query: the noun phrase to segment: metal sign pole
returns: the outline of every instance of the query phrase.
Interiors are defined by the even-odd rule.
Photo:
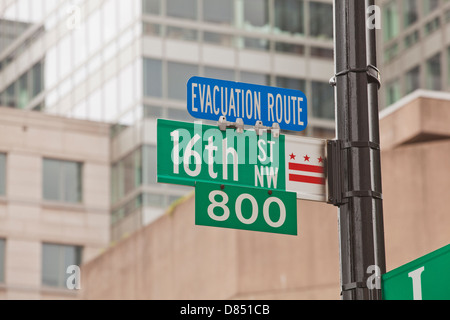
[[[366,27],[366,9],[374,4],[374,0],[334,0],[335,18],[335,69],[336,75],[333,82],[336,86],[337,122],[337,140],[329,144],[329,153],[334,159],[328,159],[331,164],[330,174],[333,178],[329,202],[339,207],[339,223],[342,300],[378,300],[382,298],[380,287],[368,288],[368,280],[375,270],[381,272],[377,276],[380,284],[379,277],[386,272],[385,259],[380,153],[378,95],[380,83],[379,73],[376,66],[375,30]]]

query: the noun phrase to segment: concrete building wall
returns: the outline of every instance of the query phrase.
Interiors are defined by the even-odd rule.
[[[33,112],[0,108],[0,152],[6,153],[6,196],[0,197],[0,238],[6,240],[5,259],[5,283],[0,285],[0,298],[19,299],[74,298],[78,296],[76,292],[70,292],[64,289],[54,289],[42,285],[42,243],[48,243],[66,245],[74,245],[83,247],[82,261],[88,261],[96,256],[109,242],[109,130],[107,125],[84,121],[66,119]],[[83,199],[82,203],[76,204],[60,203],[43,200],[43,158],[82,162]]]
[[[339,247],[337,209],[327,204],[300,201],[298,207],[298,237],[200,227],[194,226],[194,199],[192,196],[151,225],[137,232],[82,268],[83,281],[82,298],[90,299],[340,299]],[[384,212],[387,270],[391,270],[450,243],[450,217],[447,199],[450,186],[450,135],[450,98],[433,93],[419,92],[403,101],[384,115],[381,121],[381,132],[383,144],[382,159],[384,198]]]

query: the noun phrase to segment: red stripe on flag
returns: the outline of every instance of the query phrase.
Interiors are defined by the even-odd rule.
[[[324,167],[311,165],[298,164],[294,163],[289,163],[289,170],[303,171],[307,172],[318,173],[324,173]]]
[[[299,182],[306,183],[322,185],[325,185],[325,179],[323,178],[315,177],[300,175],[290,174],[289,177],[289,181]]]

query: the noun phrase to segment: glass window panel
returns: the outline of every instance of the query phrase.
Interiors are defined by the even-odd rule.
[[[334,93],[334,89],[328,83],[316,82],[312,81],[312,95],[311,93],[312,100],[312,111],[314,116],[318,118],[329,119],[335,119]]]
[[[60,189],[61,181],[61,164],[59,161],[55,160],[44,159],[43,166],[43,196],[45,200],[57,201],[61,199]]]
[[[304,34],[304,2],[301,0],[275,0],[275,32],[287,32],[293,34]]]
[[[418,19],[419,15],[418,4],[418,0],[404,0],[403,4],[404,18],[404,26],[407,27],[415,23]]]
[[[139,148],[133,153],[134,161],[134,188],[136,188],[142,185],[143,181],[143,165],[142,152],[141,148]]]
[[[143,33],[144,35],[163,36],[162,29],[161,25],[145,22],[143,24]]]
[[[88,56],[89,56],[95,53],[100,47],[102,42],[101,33],[102,35],[101,28],[102,30],[101,21],[101,17],[100,12],[101,11],[97,10],[95,12],[88,17],[87,24],[87,31],[88,43],[87,41]],[[116,23],[117,25],[117,21],[116,19]]]
[[[6,194],[6,155],[1,153],[0,154],[0,196],[2,196]]]
[[[302,92],[306,92],[306,81],[304,80],[291,78],[285,77],[277,77],[276,81],[277,83],[277,87],[302,91]]]
[[[82,258],[82,248],[77,246],[72,246],[52,244],[43,244],[42,251],[42,284],[48,286],[62,288],[66,288],[66,282],[70,274],[67,274],[67,268],[72,265],[80,266]]]
[[[16,98],[15,94],[16,90],[16,83],[11,83],[13,84],[9,85],[5,92],[4,97],[5,102],[6,106],[11,107],[16,107],[17,103],[16,102]]]
[[[384,34],[384,40],[387,41],[391,40],[393,38],[398,35],[399,31],[399,25],[400,27],[397,3],[397,2],[392,0],[386,4],[383,9],[383,16],[384,22],[383,26]]]
[[[156,185],[157,183],[157,174],[156,167],[157,157],[156,146],[145,145],[143,148],[143,181],[144,185]]]
[[[250,72],[241,72],[241,77],[240,81],[246,83],[250,83],[258,85],[270,85],[270,76],[263,74],[256,73]]]
[[[420,88],[420,66],[417,66],[406,73],[405,78],[405,93],[408,94]]]
[[[186,100],[187,96],[187,92],[186,87],[188,80],[192,77],[198,75],[198,66],[186,64],[182,63],[170,62],[168,64],[168,97],[173,99]]]
[[[46,200],[73,203],[77,203],[82,201],[82,163],[55,160],[49,159],[44,159],[43,164],[43,198]]]
[[[253,27],[264,27],[269,25],[269,5],[268,0],[244,0],[244,28],[249,29]]]
[[[41,62],[38,62],[32,69],[32,96],[34,97],[38,95],[43,89],[43,81],[42,77],[43,77],[42,69],[43,67]]]
[[[448,48],[447,49],[447,83],[448,81],[447,85],[450,85],[450,47]]]
[[[55,287],[60,287],[63,285],[61,277],[61,270],[63,267],[63,262],[60,257],[60,247],[56,245],[45,244],[43,245],[42,260],[42,284],[45,285]]]
[[[81,174],[81,167],[82,167],[80,163],[70,162],[63,162],[64,186],[64,198],[63,198],[66,202],[75,203],[82,201],[81,197],[82,193]]]
[[[144,200],[143,198],[144,204],[144,206],[150,206],[155,207],[162,208],[166,206],[166,200],[167,196],[163,195],[155,194],[144,194]]]
[[[166,4],[167,6],[167,15],[180,18],[184,18],[194,20],[198,19],[197,18],[197,0],[167,0]]]
[[[417,43],[419,42],[420,38],[420,34],[418,30],[415,30],[415,31],[406,36],[404,40],[405,46],[406,49],[411,47]]]
[[[119,77],[120,95],[119,93],[120,98],[119,109],[124,112],[133,102],[134,91],[133,90],[134,83],[133,82],[133,66],[129,65],[120,72]]]
[[[122,30],[128,26],[132,21],[134,17],[133,10],[133,5],[137,2],[135,1],[123,1],[119,0],[116,2],[118,5],[118,9],[120,13],[118,17],[119,26],[119,30]]]
[[[62,79],[67,76],[73,67],[72,66],[72,56],[73,52],[72,47],[70,40],[70,38],[67,34],[59,43],[58,48],[59,73],[60,79]],[[54,63],[54,61],[52,62],[48,62],[50,63]],[[96,41],[99,42],[98,38]],[[93,32],[90,30],[89,28],[90,32]]]
[[[249,38],[245,37],[243,40],[244,40],[244,47],[248,49],[253,49],[266,51],[270,49],[270,42],[268,39],[260,38]]]
[[[151,118],[155,119],[156,118],[163,118],[164,116],[164,110],[162,107],[158,106],[154,106],[144,105],[144,118]]]
[[[134,167],[133,154],[129,155],[123,159],[124,173],[124,190],[125,194],[127,194],[134,190]]]
[[[434,90],[441,90],[442,88],[442,75],[441,58],[441,54],[438,54],[427,60],[426,66],[427,64],[427,70],[426,83],[427,89]]]
[[[20,78],[18,84],[19,84],[18,89],[18,103],[17,107],[21,109],[23,109],[26,107],[30,100],[30,92],[28,86],[28,73],[24,73]]]
[[[203,17],[205,21],[226,24],[231,24],[234,19],[234,15],[233,0],[203,0]]]
[[[209,78],[225,80],[232,81],[234,81],[235,77],[235,73],[234,70],[214,67],[205,67],[204,71],[205,73],[205,77]]]
[[[398,101],[401,97],[401,95],[400,84],[398,80],[396,80],[392,82],[387,84],[386,89],[386,107],[391,105]]]
[[[431,13],[433,11],[438,8],[439,4],[439,0],[423,0],[424,9],[424,13],[427,14]]]
[[[159,15],[161,12],[161,5],[160,0],[143,0],[143,12],[148,14],[152,14]]]
[[[103,92],[104,96],[103,97],[105,105],[105,108],[106,118],[111,120],[116,118],[118,114],[118,98],[117,77],[113,77],[104,85]]]
[[[432,20],[425,24],[425,34],[428,35],[440,28],[440,19],[441,18],[437,17],[433,19]]]
[[[159,60],[150,59],[144,58],[144,70],[143,74],[144,78],[144,86],[143,90],[145,96],[150,97],[162,97],[162,62]]]
[[[167,29],[167,37],[173,39],[183,40],[190,41],[197,41],[198,39],[198,31],[196,30],[178,27],[168,26]]]
[[[322,38],[333,39],[333,5],[331,4],[316,2],[310,2],[310,34],[315,37]]]
[[[116,3],[112,0],[106,0],[101,11],[103,14],[103,23],[102,21],[103,29],[103,34],[105,43],[108,43],[113,37],[117,35],[118,24],[117,21],[117,9]]]
[[[334,53],[333,49],[324,48],[318,47],[311,47],[311,56],[320,58],[333,59],[334,57]]]
[[[177,109],[169,108],[168,111],[168,119],[175,120],[184,121],[188,120],[192,120],[192,118],[186,110]]]
[[[223,46],[227,46],[229,47],[233,45],[233,41],[234,37],[232,35],[226,34],[207,32],[205,31],[203,35],[203,41],[208,43],[217,44]]]
[[[0,239],[0,283],[4,283],[5,279],[4,271],[5,269],[5,241],[4,239]]]
[[[278,52],[292,53],[296,55],[304,55],[304,53],[305,49],[303,45],[288,43],[282,43],[279,42],[275,43],[275,50]]]

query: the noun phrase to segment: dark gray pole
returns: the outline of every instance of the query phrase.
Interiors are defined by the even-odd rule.
[[[375,29],[369,29],[366,25],[368,7],[374,4],[374,0],[335,0],[335,65],[336,105],[338,153],[340,160],[340,201],[333,203],[339,207],[339,226],[342,296],[343,300],[377,300],[382,298],[380,289],[368,289],[367,279],[374,274],[374,265],[384,274],[386,272],[385,259],[381,174],[379,126],[378,94],[380,79],[376,64]]]

